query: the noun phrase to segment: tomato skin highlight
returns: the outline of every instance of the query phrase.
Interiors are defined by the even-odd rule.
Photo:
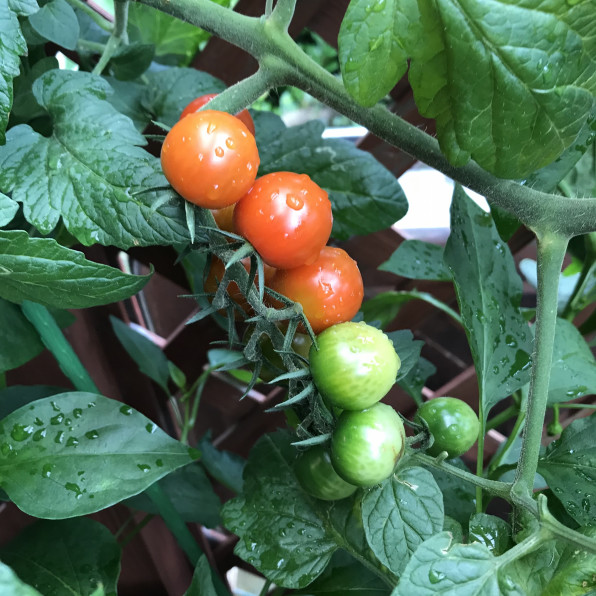
[[[230,114],[211,110],[205,110],[190,115],[177,122],[167,135],[164,141],[161,152],[161,162],[164,175],[175,190],[185,199],[201,207],[212,209],[219,209],[235,203],[241,199],[251,187],[255,179],[260,161],[254,137],[242,122]]]
[[[327,193],[316,184],[306,175],[289,172],[275,172],[257,179],[246,195],[238,202],[234,211],[234,225],[237,233],[247,239],[255,248],[265,262],[279,269],[291,269],[316,260],[320,251],[328,241],[331,231],[333,222],[331,206]]]
[[[198,111],[212,99],[216,97],[219,94],[214,93],[210,94],[206,94],[198,97],[193,100],[185,107],[180,116],[179,120],[189,115]],[[255,129],[254,122],[249,112],[245,109],[235,115],[235,117],[242,121],[254,137]]]
[[[231,205],[220,209],[212,210],[212,214],[217,225],[221,230],[232,233],[235,233],[235,229],[233,223],[233,215],[235,207],[235,203]]]
[[[319,257],[314,263],[288,270],[278,270],[271,280],[269,285],[273,290],[302,305],[304,313],[316,335],[331,326],[351,320],[359,310],[363,300],[363,284],[361,274],[355,261],[342,249],[331,247],[325,247],[319,252]]]
[[[438,456],[441,452],[446,451],[450,458],[457,457],[468,451],[477,440],[480,427],[478,417],[472,408],[466,403],[456,398],[448,397],[442,397],[429,400],[419,407],[416,417],[425,421],[434,439],[433,446],[426,450],[428,454],[434,457]]]
[[[311,372],[314,382],[322,396],[333,406],[346,410],[361,410],[369,407],[376,403],[386,395],[395,382],[401,362],[390,339],[381,331],[365,323],[344,322],[328,328],[317,336],[318,349],[311,347],[309,358]]]
[[[339,418],[331,439],[331,458],[334,469],[346,482],[363,487],[376,485],[390,476],[393,472],[398,461],[403,454],[405,446],[405,433],[403,423],[396,411],[387,404],[377,403],[370,408],[359,411],[344,411]]]
[[[343,480],[337,473],[333,467],[328,449],[322,445],[317,445],[300,454],[295,462],[294,469],[297,479],[304,490],[310,495],[318,499],[329,501],[339,500],[348,497],[356,491],[357,487]]]

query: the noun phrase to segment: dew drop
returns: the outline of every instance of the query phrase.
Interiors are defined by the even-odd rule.
[[[96,430],[91,430],[85,433],[85,437],[90,440],[93,440],[98,438],[99,436],[99,432]]]
[[[127,405],[124,405],[119,408],[120,413],[121,413],[126,416],[130,416],[132,413],[132,409],[131,407]]]
[[[34,431],[34,427],[29,425],[19,425],[17,424],[13,426],[11,433],[11,437],[16,441],[22,442],[28,439],[32,435]]]
[[[224,151],[222,147],[219,146],[215,148],[214,152],[217,157],[222,158],[224,155]]]

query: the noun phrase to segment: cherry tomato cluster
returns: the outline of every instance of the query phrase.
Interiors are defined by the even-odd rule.
[[[256,178],[260,161],[254,134],[254,125],[247,111],[243,111],[236,117],[226,113],[207,109],[198,112],[213,96],[202,96],[190,103],[165,138],[161,154],[162,167],[167,180],[182,197],[201,207],[211,209],[220,228],[238,234],[250,242],[269,269],[265,273],[265,284],[273,290],[302,305],[304,314],[316,334],[335,324],[351,320],[359,310],[363,296],[362,279],[356,263],[344,250],[327,246],[333,223],[331,205],[327,193],[306,175],[289,172],[275,172]],[[208,288],[216,287],[223,271],[223,265],[214,258],[207,282]],[[246,310],[248,306],[237,288],[229,284],[228,293]]]
[[[347,497],[358,488],[375,485],[390,477],[405,449],[405,433],[402,420],[393,408],[380,402],[394,384],[401,364],[392,342],[383,332],[367,324],[350,322],[360,308],[363,296],[363,282],[356,264],[343,249],[326,246],[332,229],[331,203],[326,193],[306,175],[289,172],[275,172],[256,178],[260,161],[254,134],[254,123],[246,109],[236,116],[213,110],[197,111],[211,99],[213,95],[198,97],[186,107],[177,123],[165,137],[161,157],[164,174],[175,190],[185,199],[203,208],[211,209],[219,229],[240,235],[249,242],[265,263],[265,285],[300,305],[317,338],[317,346],[312,345],[308,354],[312,379],[320,395],[337,418],[329,446],[317,445],[300,454],[296,463],[296,475],[305,491],[318,499],[333,500]],[[417,418],[435,438],[429,453],[437,455],[445,450],[452,458],[466,451],[476,440],[479,426],[477,416],[466,403],[451,398],[441,398],[425,403],[418,411]],[[224,274],[224,264],[214,257],[204,286],[208,292],[215,293]],[[249,314],[250,306],[234,281],[226,289],[229,296]],[[275,367],[283,368],[283,362],[272,346],[268,358]],[[296,343],[295,352],[304,352],[312,342]],[[243,265],[249,269],[249,259]]]

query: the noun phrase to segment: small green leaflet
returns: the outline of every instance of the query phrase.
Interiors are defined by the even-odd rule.
[[[15,504],[28,514],[44,519],[61,519],[84,515],[98,511],[139,493],[170,472],[191,462],[198,452],[169,437],[151,421],[125,404],[92,393],[70,392],[42,399],[13,412],[0,422],[0,484]]]
[[[398,247],[388,260],[379,266],[379,270],[386,271],[404,277],[417,280],[451,281],[451,275],[443,260],[444,247],[438,245],[418,240],[406,240]]]
[[[106,527],[94,520],[85,517],[70,520],[56,521],[39,521],[27,527],[13,540],[0,549],[0,559],[12,567],[19,577],[40,591],[43,595],[64,596],[89,596],[102,584],[106,596],[116,596],[117,583],[120,572],[121,550],[113,535]]]
[[[83,253],[62,247],[55,240],[47,238],[30,238],[25,231],[0,231],[0,297],[15,303],[19,303],[26,299],[46,305],[61,308],[85,308],[122,300],[135,294],[149,281],[150,275],[140,276],[126,274],[118,269],[88,261]]]
[[[491,407],[528,382],[532,344],[532,334],[520,311],[522,283],[516,270],[509,248],[501,239],[490,215],[486,213],[469,198],[460,186],[456,186],[451,209],[451,233],[445,248],[444,258],[452,273],[461,315],[468,338],[478,377],[484,416],[488,416]]]
[[[396,575],[400,575],[411,556],[421,542],[442,530],[444,517],[443,496],[431,473],[421,467],[414,467],[399,470],[397,474],[365,493],[362,502],[362,518],[368,543],[378,559]]]
[[[11,222],[18,210],[18,204],[14,201],[5,195],[0,192],[0,227],[4,226]]]
[[[561,502],[567,512],[579,525],[593,525],[596,521],[596,498],[593,488],[596,477],[596,414],[573,421],[563,432],[560,438],[549,445],[543,457],[539,460],[538,471],[546,480],[554,494]]]
[[[13,80],[19,73],[20,61],[19,57],[27,53],[27,46],[21,31],[18,17],[31,15],[39,9],[36,0],[0,0],[0,21],[2,25],[0,29],[0,146],[5,140],[5,132],[13,100]]]
[[[159,193],[151,188],[167,186],[158,160],[138,146],[146,143],[129,119],[117,112],[105,98],[113,91],[106,81],[89,73],[53,70],[41,76],[33,85],[33,92],[39,104],[47,110],[53,119],[53,134],[49,138],[41,136],[25,124],[9,129],[6,146],[0,147],[0,189],[22,204],[25,218],[44,234],[50,233],[62,218],[69,232],[85,245],[97,243],[121,247],[180,244],[188,241],[182,200],[170,201],[156,208],[152,205]]]
[[[80,33],[78,20],[74,10],[66,0],[52,0],[46,4],[37,12],[29,17],[29,21],[34,30],[42,37],[58,45],[70,50],[75,50]]]

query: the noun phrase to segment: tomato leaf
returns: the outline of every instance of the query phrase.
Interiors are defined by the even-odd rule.
[[[234,453],[227,451],[222,451],[215,448],[211,442],[209,436],[205,436],[199,442],[197,446],[202,453],[201,463],[207,471],[216,481],[225,486],[237,494],[242,492],[243,482],[242,476],[246,462],[245,459]]]
[[[194,98],[211,93],[219,93],[225,89],[225,85],[218,79],[207,73],[190,68],[168,68],[170,69],[147,73],[146,77],[148,82],[143,102],[144,107],[153,115],[153,119],[172,127],[179,119],[181,112]]]
[[[0,391],[0,420],[4,418],[14,411],[27,404],[43,398],[62,393],[67,392],[67,389],[57,387],[41,385],[32,385],[28,386],[20,385],[14,385]]]
[[[395,177],[370,154],[360,150],[347,141],[321,138],[324,126],[320,121],[312,121],[303,125],[282,129],[276,127],[275,139],[267,132],[261,132],[258,119],[256,125],[257,131],[256,136],[261,162],[258,175],[279,171],[288,171],[307,174],[320,186],[329,193],[334,217],[332,236],[339,240],[346,239],[354,235],[363,235],[387,228],[404,216],[407,210],[407,201],[402,189]],[[266,143],[262,142],[263,135],[270,140]]]
[[[366,493],[362,501],[362,518],[368,543],[378,559],[396,575],[400,575],[412,555],[420,543],[443,529],[443,496],[431,473],[422,468],[413,467],[399,470],[398,473]]]
[[[142,75],[149,67],[153,60],[155,48],[152,44],[132,43],[128,45],[120,46],[112,58],[110,64],[111,69],[117,79],[122,80],[132,80]]]
[[[418,405],[422,405],[422,390],[425,385],[428,378],[435,374],[436,368],[433,364],[421,356],[419,359],[405,376],[398,375],[397,383],[413,398]]]
[[[398,382],[409,374],[414,368],[419,361],[420,357],[420,353],[424,343],[420,340],[414,340],[413,333],[409,330],[400,330],[386,333],[389,338],[390,338],[401,361],[401,365],[397,377]]]
[[[18,203],[17,203],[5,195],[0,192],[0,228],[6,225],[12,221],[18,210]]]
[[[561,502],[568,514],[581,525],[588,525],[596,523],[596,496],[592,487],[596,481],[596,414],[573,421],[564,431],[559,439],[553,442],[547,447],[546,452],[539,460],[538,471],[546,480],[553,493]]]
[[[221,505],[220,499],[214,492],[210,482],[201,466],[197,463],[184,467],[169,474],[158,483],[169,498],[175,509],[184,521],[197,523],[213,529],[221,523],[219,512]],[[124,501],[125,505],[134,509],[154,514],[159,514],[159,510],[151,499],[143,492]]]
[[[419,280],[446,281],[451,281],[452,277],[443,260],[444,247],[438,245],[418,240],[404,240],[387,261],[380,265],[377,269],[387,271],[403,277]]]
[[[407,54],[400,37],[401,32],[408,26],[408,16],[402,12],[409,4],[393,0],[380,1],[372,3],[368,0],[351,0],[340,28],[338,39],[338,54],[344,85],[350,94],[363,106],[370,107],[388,94],[407,69]]]
[[[167,186],[158,160],[139,147],[146,141],[135,129],[131,121],[117,112],[105,99],[112,90],[106,81],[89,73],[51,70],[42,75],[33,85],[33,92],[39,104],[47,110],[53,119],[53,134],[49,137],[42,136],[26,125],[15,126],[8,132],[6,145],[0,148],[0,187],[23,205],[25,218],[44,234],[51,233],[61,217],[69,232],[84,244],[100,243],[125,248],[132,246],[185,243],[188,239],[181,201],[170,202],[153,209],[158,192],[149,189]]]
[[[471,155],[482,167],[501,177],[522,178],[553,161],[572,145],[593,109],[596,86],[596,51],[592,35],[593,3],[588,1],[571,3],[557,0],[546,7],[540,0],[493,1],[488,5],[472,0],[443,0],[421,3],[411,0],[405,5],[412,15],[399,35],[411,58],[409,77],[421,115],[436,119],[438,138],[442,149],[453,164],[462,166]],[[414,17],[416,5],[420,12],[418,19]],[[574,55],[572,62],[565,58]]]
[[[145,85],[135,81],[122,81],[112,77],[103,77],[108,81],[114,92],[108,95],[107,99],[117,111],[131,119],[139,132],[143,132],[151,120],[151,116],[148,111],[144,106],[143,101],[146,91]]]
[[[307,585],[322,573],[334,552],[339,548],[359,553],[359,557],[366,557],[366,543],[359,517],[359,507],[354,513],[354,500],[350,498],[335,502],[327,502],[314,499],[302,490],[292,470],[296,449],[291,445],[292,435],[282,432],[261,437],[251,452],[244,474],[244,495],[227,502],[222,513],[225,525],[241,538],[235,549],[236,554],[251,564],[272,581],[285,587],[301,588]]]
[[[54,239],[38,238],[30,238],[25,231],[0,231],[0,272],[2,279],[0,286],[0,297],[15,303],[28,299],[49,306],[55,306],[61,308],[85,308],[122,300],[136,293],[149,281],[150,275],[144,276],[129,275],[111,267],[86,260],[82,253],[62,247]]]
[[[486,213],[467,196],[461,187],[457,186],[454,193],[451,211],[451,234],[445,248],[445,260],[452,273],[462,320],[466,331],[477,373],[485,418],[494,405],[528,382],[532,347],[532,334],[520,311],[522,283],[517,272],[508,246],[501,240],[490,214]]]
[[[0,593],[9,594],[12,596],[42,596],[39,592],[32,587],[22,582],[8,566],[1,562],[0,563]]]
[[[19,57],[27,53],[27,46],[20,27],[18,16],[24,16],[31,15],[39,9],[36,0],[0,0],[0,22],[4,23],[0,31],[0,144],[4,144],[6,127],[13,100],[13,80],[19,73],[20,62]]]
[[[484,545],[476,542],[468,545],[454,544],[449,533],[443,532],[428,539],[419,546],[406,567],[392,596],[429,596],[441,594],[456,594],[463,596],[520,596],[525,593],[508,578],[499,578],[497,573],[503,564],[498,558],[494,557]],[[506,588],[501,592],[500,583]]]
[[[167,359],[164,353],[154,342],[115,317],[110,317],[112,328],[118,339],[129,355],[139,367],[141,372],[156,382],[167,394],[169,393],[168,384],[170,376],[170,372]]]
[[[70,392],[39,400],[12,413],[0,422],[0,484],[15,504],[25,512],[37,517],[49,519],[60,519],[83,515],[103,509],[140,492],[167,474],[193,461],[194,451],[168,436],[152,422],[128,406],[102,396],[81,392]]]
[[[29,17],[29,22],[34,30],[42,37],[58,45],[70,50],[75,50],[80,33],[78,20],[73,8],[64,0],[52,0],[41,7],[41,9]]]
[[[58,596],[90,594],[101,583],[107,596],[115,596],[120,569],[121,550],[114,537],[105,526],[89,518],[79,518],[70,520],[56,521],[38,521],[24,529],[17,537],[0,549],[0,558],[11,567],[20,578],[38,589],[44,594],[54,594]]]
[[[590,394],[596,393],[596,361],[591,350],[581,334],[572,323],[564,319],[558,318],[555,333],[555,339],[552,359],[548,401],[549,404],[564,402]]]
[[[485,545],[495,556],[499,556],[508,550],[513,546],[511,538],[511,528],[507,522],[495,516],[482,513],[476,513],[471,518],[469,522],[468,542],[478,542]]]

